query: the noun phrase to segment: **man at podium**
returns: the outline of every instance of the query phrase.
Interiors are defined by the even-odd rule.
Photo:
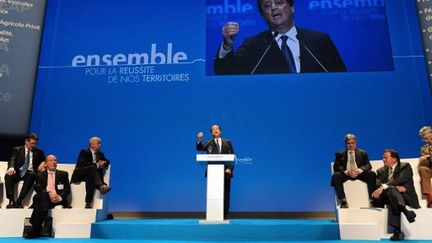
[[[213,137],[213,138],[207,141],[203,145],[202,141],[204,133],[199,132],[197,136],[196,149],[199,151],[204,151],[210,154],[235,154],[233,147],[230,141],[226,139],[221,138],[222,128],[216,124],[211,127],[210,131]],[[230,200],[230,191],[231,179],[233,175],[234,165],[225,165],[225,169],[224,192],[224,216],[226,217],[228,210],[229,212]]]

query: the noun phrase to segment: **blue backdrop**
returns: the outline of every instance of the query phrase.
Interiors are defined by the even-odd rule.
[[[87,146],[88,137],[96,135],[103,139],[103,150],[112,163],[110,211],[160,211],[205,211],[205,187],[204,168],[196,163],[194,145],[197,132],[203,130],[209,139],[209,125],[216,123],[222,125],[224,137],[231,139],[239,159],[232,184],[232,211],[332,211],[334,206],[333,190],[330,186],[330,163],[334,158],[334,152],[344,147],[343,138],[346,133],[354,133],[359,137],[358,145],[369,152],[371,159],[380,159],[383,148],[396,148],[404,158],[418,156],[421,141],[417,135],[419,127],[432,122],[431,99],[413,0],[385,1],[385,8],[379,8],[379,16],[386,12],[386,18],[373,21],[378,26],[371,26],[367,20],[328,28],[344,14],[351,12],[359,18],[372,14],[365,8],[352,6],[323,10],[309,9],[311,20],[306,16],[295,19],[306,27],[331,33],[349,67],[357,72],[322,74],[236,76],[212,76],[205,67],[212,62],[214,51],[209,48],[209,23],[208,7],[216,1],[151,1],[129,0],[124,2],[100,0],[74,1],[48,1],[47,13],[31,125],[31,130],[40,134],[40,146],[47,153],[55,153],[61,162],[74,163],[80,149]],[[358,50],[370,45],[369,37],[380,40],[380,48],[374,50],[373,57],[382,57],[378,63],[375,58],[364,60],[365,55],[358,55]],[[329,1],[308,0],[295,8],[300,13],[309,6]],[[322,13],[335,14],[340,13],[326,22]],[[367,38],[359,38],[365,30],[370,31]],[[225,0],[234,4],[238,0]]]

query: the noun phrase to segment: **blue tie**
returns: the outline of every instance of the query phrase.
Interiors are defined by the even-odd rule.
[[[28,150],[25,157],[24,164],[22,167],[21,171],[20,172],[20,177],[24,177],[29,167],[30,154],[30,150]]]
[[[289,71],[291,73],[296,72],[296,69],[294,60],[293,55],[290,49],[287,44],[287,42],[288,36],[284,35],[282,37],[281,35],[282,42],[281,49],[284,56],[287,62]]]

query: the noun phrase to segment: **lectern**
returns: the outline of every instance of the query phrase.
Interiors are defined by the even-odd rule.
[[[196,154],[196,160],[201,163],[207,164],[207,173],[206,214],[206,219],[199,222],[202,223],[213,223],[217,224],[224,223],[229,223],[228,219],[224,221],[224,172],[225,164],[232,164],[236,158],[234,154]]]

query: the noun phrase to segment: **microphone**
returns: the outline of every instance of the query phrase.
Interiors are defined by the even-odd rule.
[[[213,149],[213,147],[211,146],[209,146],[212,140],[208,140],[203,146],[204,149],[211,154],[211,153]]]
[[[263,54],[262,55],[257,63],[250,74],[251,75],[253,75],[260,64],[267,53],[274,42],[276,37],[278,34],[278,33],[276,30],[275,33],[271,36],[273,37],[270,43]]]
[[[296,36],[299,41],[299,42],[307,51],[320,66],[322,68],[324,72],[328,72],[328,71],[324,66],[312,52],[301,39],[300,35],[298,33]]]

